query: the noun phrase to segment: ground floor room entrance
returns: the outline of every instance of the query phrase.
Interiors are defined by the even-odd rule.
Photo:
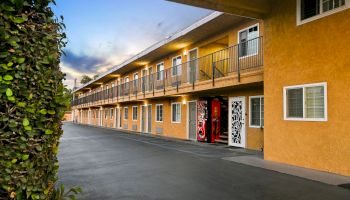
[[[246,115],[245,107],[245,97],[230,97],[229,100],[229,125],[228,144],[231,146],[242,147],[246,147],[246,137],[245,118],[245,113]]]
[[[115,108],[115,128],[117,128],[121,125],[118,124],[120,123],[119,120],[119,116],[120,112],[119,114],[119,108]]]
[[[152,133],[152,105],[148,105],[147,108],[147,131],[148,133]]]
[[[147,115],[146,110],[147,107],[145,106],[141,106],[141,132],[145,133],[147,132],[146,129],[146,120],[147,116],[145,115]]]
[[[196,136],[197,128],[197,101],[191,101],[189,102],[188,103],[188,138],[191,140],[197,140],[197,134]]]

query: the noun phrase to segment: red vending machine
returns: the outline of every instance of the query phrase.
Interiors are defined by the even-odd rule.
[[[208,110],[208,104],[206,100],[199,100],[197,104],[197,122],[198,120],[197,127],[197,140],[200,141],[204,141],[206,140],[207,128]]]
[[[215,141],[220,139],[220,122],[221,120],[220,115],[221,105],[219,99],[216,98],[212,100],[211,105],[211,141],[213,144]]]

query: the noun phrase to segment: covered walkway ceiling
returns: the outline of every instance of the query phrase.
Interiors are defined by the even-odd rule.
[[[259,19],[263,19],[265,15],[269,12],[269,0],[167,0],[170,1],[185,4],[209,9],[223,12],[230,13],[235,15],[253,18]]]

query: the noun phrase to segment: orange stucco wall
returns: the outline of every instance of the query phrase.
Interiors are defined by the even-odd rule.
[[[349,85],[350,81],[350,9],[298,26],[296,24],[296,0],[287,0],[285,1],[274,1],[270,15],[265,19],[265,69],[264,73],[265,87],[265,159],[346,175],[350,176],[350,123],[348,119],[350,115],[350,105],[349,101],[350,89]],[[284,121],[283,116],[283,87],[287,86],[314,83],[327,82],[328,86],[328,121],[323,122]]]
[[[141,113],[141,105],[152,105],[152,129],[151,134],[156,135],[181,139],[188,139],[188,125],[187,127],[188,119],[188,112],[187,114],[188,101],[198,100],[200,96],[204,97],[207,95],[203,94],[201,95],[191,95],[180,97],[171,97],[167,98],[159,99],[148,100],[144,102],[122,103],[120,105],[122,117],[122,129],[124,129],[124,124],[128,125],[127,131],[128,130],[132,131],[132,125],[137,125],[137,132],[141,131],[140,127]],[[251,149],[258,150],[262,150],[264,147],[264,128],[253,128],[249,126],[249,117],[250,113],[249,106],[249,97],[254,96],[263,95],[263,88],[262,84],[257,86],[253,86],[236,89],[232,89],[216,92],[216,95],[219,95],[229,97],[233,97],[244,96],[246,100],[246,124],[245,122],[246,130],[246,134],[247,140],[246,148]],[[171,103],[180,103],[181,107],[181,123],[175,123],[171,122]],[[157,103],[163,105],[163,122],[156,122],[156,107]],[[138,109],[138,117],[136,121],[132,120],[132,107],[137,105]],[[124,120],[124,106],[129,108],[128,116],[128,120]],[[159,134],[156,131],[157,128],[163,128],[163,132]],[[183,104],[184,99],[186,103]]]

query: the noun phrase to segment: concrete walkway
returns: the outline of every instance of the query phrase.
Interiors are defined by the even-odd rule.
[[[261,168],[270,170],[282,173],[296,176],[312,180],[321,182],[332,185],[337,185],[335,186],[341,185],[350,184],[350,177],[343,176],[335,174],[314,170],[285,164],[266,160],[264,160],[262,156],[252,155],[246,155],[248,156],[231,157],[227,157],[222,159],[248,165]]]
[[[77,125],[66,122],[63,127],[65,132],[61,141],[59,157],[60,163],[59,179],[68,187],[77,185],[83,187],[84,193],[80,199],[164,199],[211,199],[237,199],[241,200],[258,199],[281,199],[286,200],[293,199],[309,199],[313,200],[334,199],[350,199],[350,190],[339,187],[252,166],[230,161],[231,158],[242,158],[254,155],[250,152],[212,145],[199,145],[181,141],[171,140],[121,132],[113,130]]]

